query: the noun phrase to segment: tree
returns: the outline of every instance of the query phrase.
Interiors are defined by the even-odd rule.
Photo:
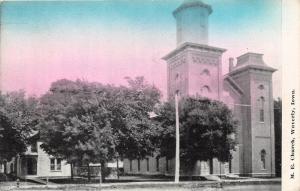
[[[103,177],[104,179],[105,164],[110,161],[119,157],[144,157],[149,154],[155,149],[153,128],[157,127],[151,124],[148,113],[152,110],[155,104],[159,102],[160,94],[156,88],[147,84],[141,76],[133,80],[128,78],[129,87],[121,86],[117,87],[109,85],[103,85],[99,83],[91,83],[84,81],[80,81],[60,80],[53,83],[48,93],[41,97],[41,108],[43,117],[40,124],[43,140],[42,146],[48,154],[61,157],[65,159],[71,164],[78,164],[101,163]]]
[[[5,163],[10,160],[18,154],[22,153],[26,151],[26,139],[18,129],[14,127],[8,118],[1,112],[0,117],[0,129],[1,127],[0,136],[0,163]]]
[[[276,99],[278,100],[274,100],[274,119],[275,137],[275,159],[276,175],[280,177],[281,177],[281,164],[282,146],[281,142],[282,144],[282,102],[281,98]]]
[[[191,169],[197,160],[206,161],[216,158],[222,162],[228,161],[231,157],[231,150],[234,150],[236,143],[234,136],[237,123],[234,119],[232,113],[224,103],[217,101],[213,101],[206,98],[194,97],[185,97],[180,100],[179,105],[180,135],[180,156],[183,166]],[[155,119],[162,127],[160,147],[160,154],[167,157],[169,159],[175,157],[175,112],[174,101],[172,100],[166,103],[157,111],[158,115]]]
[[[4,94],[0,92],[0,155],[0,162],[2,163],[10,160],[17,155],[22,153],[26,151],[26,146],[30,137],[34,131],[36,126],[38,122],[38,114],[37,110],[38,100],[33,97],[26,98],[24,91],[19,91],[15,92],[11,92]]]
[[[121,87],[118,91],[118,93],[114,93],[115,96],[112,111],[114,115],[113,126],[114,133],[118,136],[118,142],[116,148],[119,155],[123,158],[135,159],[137,158],[142,159],[149,155],[153,153],[157,147],[156,143],[158,142],[158,126],[149,118],[149,113],[153,111],[156,105],[160,102],[161,94],[157,88],[148,84],[143,77],[138,77],[134,79],[127,78],[129,86],[127,87]]]
[[[43,141],[42,148],[51,155],[63,158],[69,163],[71,164],[71,173],[73,176],[73,165],[88,165],[92,162],[102,162],[111,160],[114,152],[114,143],[115,137],[112,133],[110,121],[111,114],[107,109],[107,105],[109,97],[105,88],[102,84],[94,83],[90,83],[78,80],[74,82],[69,80],[59,80],[51,84],[50,91],[41,97],[41,104],[42,118],[40,122],[40,128],[42,140]]]

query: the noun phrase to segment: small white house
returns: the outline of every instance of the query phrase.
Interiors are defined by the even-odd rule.
[[[27,151],[19,156],[14,157],[11,161],[6,163],[6,165],[0,163],[0,172],[9,174],[12,173],[18,177],[23,179],[34,178],[71,178],[71,165],[61,158],[57,158],[53,157],[48,154],[41,148],[42,142],[37,141],[27,147]],[[112,162],[109,162],[107,165],[108,168],[117,168],[117,162],[116,161]],[[121,170],[123,167],[123,161],[119,161],[118,165]],[[90,167],[97,167],[101,164],[92,164],[91,162]]]
[[[71,166],[64,160],[60,158],[56,158],[49,155],[40,147],[43,142],[37,142],[27,147],[27,151],[23,154],[16,157],[11,161],[7,163],[7,173],[15,173],[18,177],[26,179],[27,178],[66,178],[71,176]]]

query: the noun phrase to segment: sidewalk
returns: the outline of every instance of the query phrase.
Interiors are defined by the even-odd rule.
[[[126,189],[151,188],[151,189],[158,188],[178,188],[191,187],[195,188],[208,187],[216,188],[228,185],[267,185],[274,184],[281,185],[281,179],[279,178],[261,179],[263,178],[250,178],[248,179],[232,180],[210,181],[184,181],[177,184],[173,182],[139,182],[117,183],[104,183],[100,186],[103,190],[116,189]],[[99,188],[99,184],[62,184],[40,185],[36,185],[32,184],[28,185],[20,184],[20,188],[17,188],[16,185],[11,184],[7,186],[0,184],[0,190],[27,190],[31,189],[32,190],[58,190],[56,189],[63,190],[78,190],[78,188],[87,189],[95,189]]]

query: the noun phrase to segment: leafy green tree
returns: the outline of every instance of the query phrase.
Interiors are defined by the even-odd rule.
[[[117,87],[109,85],[104,85],[97,83],[92,83],[81,81],[60,80],[55,82],[51,85],[50,91],[41,98],[42,119],[40,125],[41,130],[44,143],[42,146],[48,153],[55,156],[59,156],[65,159],[71,164],[87,165],[90,163],[101,163],[102,169],[102,177],[105,178],[105,164],[110,161],[119,157],[127,157],[131,158],[136,157],[144,157],[149,154],[156,148],[154,144],[155,135],[153,129],[157,127],[151,124],[149,118],[149,112],[153,110],[155,104],[159,102],[160,94],[156,88],[147,84],[141,76],[135,79],[127,78],[129,86],[121,86]]]
[[[19,130],[13,126],[9,119],[1,112],[0,115],[0,129],[1,127],[0,134],[0,163],[5,163],[10,160],[18,154],[22,153],[26,151],[26,140],[25,138]]]
[[[0,162],[2,163],[11,160],[15,156],[26,151],[26,146],[30,137],[34,131],[36,126],[38,123],[38,111],[37,113],[38,100],[33,97],[26,98],[24,91],[19,91],[15,92],[10,92],[4,94],[0,92]]]
[[[9,92],[5,94],[0,93],[0,106],[2,114],[6,116],[11,122],[13,126],[19,130],[25,136],[30,136],[32,132],[35,128],[38,123],[38,119],[39,117],[37,107],[38,109],[38,99],[34,97],[28,97],[27,99],[24,91],[16,91],[14,92]]]
[[[116,150],[121,158],[125,158],[134,159],[139,158],[141,159],[153,153],[157,147],[156,143],[158,142],[158,126],[153,123],[148,114],[153,111],[156,105],[160,102],[161,94],[157,88],[146,83],[143,77],[138,77],[134,79],[127,78],[129,86],[118,89],[118,93],[114,93],[114,101],[112,109],[112,112],[114,116],[113,125],[114,134],[118,135],[118,142],[116,146]]]
[[[41,137],[43,141],[42,148],[49,154],[66,159],[72,166],[77,165],[88,165],[92,162],[100,162],[102,163],[112,159],[114,151],[114,135],[112,134],[111,123],[111,114],[107,109],[107,105],[109,98],[109,96],[103,85],[95,83],[90,83],[78,80],[75,82],[68,80],[59,80],[52,84],[49,92],[42,96],[40,101],[41,105],[42,117],[40,124]],[[73,167],[72,169],[72,176],[73,174]]]
[[[197,160],[206,161],[216,158],[223,162],[228,161],[231,157],[230,151],[235,149],[236,142],[234,136],[237,123],[234,119],[231,111],[226,105],[218,101],[213,101],[206,98],[194,97],[185,97],[180,100],[179,105],[180,137],[180,155],[182,166],[186,166],[188,168],[193,166]],[[160,148],[160,154],[167,157],[169,159],[175,157],[175,112],[174,101],[172,100],[164,104],[157,112],[158,116],[154,119],[162,125]]]

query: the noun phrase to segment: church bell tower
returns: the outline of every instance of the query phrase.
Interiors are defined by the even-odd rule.
[[[183,4],[182,4],[173,12],[173,16],[174,16],[176,20],[177,32],[177,46],[178,46],[186,42],[188,42],[200,44],[208,44],[208,18],[211,13],[212,13],[212,9],[210,5],[205,4],[200,1],[190,0],[185,0]]]
[[[199,0],[185,0],[173,13],[174,18],[176,19],[177,31],[177,47],[162,59],[167,61],[168,81],[168,99],[172,98],[177,93],[181,96],[194,95],[198,95],[216,100],[220,100],[222,89],[222,55],[226,50],[221,48],[213,47],[208,45],[208,36],[209,16],[212,12],[212,9],[210,5],[206,4]]]

